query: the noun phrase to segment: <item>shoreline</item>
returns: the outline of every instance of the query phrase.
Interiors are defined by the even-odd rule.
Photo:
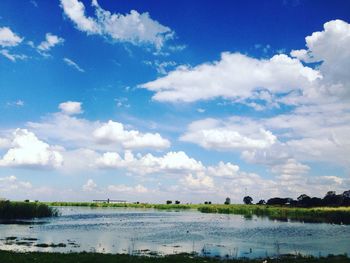
[[[209,213],[232,214],[241,215],[249,219],[253,216],[264,217],[268,218],[272,220],[286,221],[290,220],[300,222],[317,223],[350,224],[350,207],[311,207],[307,208],[303,207],[283,206],[261,205],[252,205],[232,204],[228,205],[218,204],[168,204],[128,203],[102,203],[80,202],[46,202],[45,204],[50,206],[63,207],[67,206],[78,207],[105,208],[139,208],[146,209],[148,208],[160,210],[185,210],[194,209],[202,213]]]
[[[39,252],[20,252],[0,250],[0,262],[13,263],[22,263],[35,262],[39,263],[58,262],[62,263],[73,262],[82,262],[87,263],[98,262],[109,263],[116,262],[120,263],[127,262],[137,263],[141,262],[150,263],[180,262],[178,263],[193,262],[201,263],[208,262],[217,263],[221,262],[244,263],[255,263],[262,262],[266,263],[270,262],[299,263],[313,262],[322,263],[349,263],[350,259],[345,255],[339,255],[335,256],[331,255],[319,258],[306,256],[284,255],[277,258],[241,259],[232,259],[209,257],[201,257],[197,255],[185,254],[181,254],[162,256],[144,256],[121,254],[107,254],[86,252],[76,253]]]

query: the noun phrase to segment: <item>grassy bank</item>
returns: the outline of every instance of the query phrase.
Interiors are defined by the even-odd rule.
[[[228,260],[213,258],[205,258],[187,255],[188,254],[175,255],[160,257],[131,256],[129,255],[117,255],[93,253],[71,253],[67,254],[55,253],[33,252],[27,253],[0,251],[0,262],[13,263],[69,263],[112,263],[118,262],[119,263],[184,263],[189,262],[202,263],[206,262],[211,263],[227,262],[238,263],[260,263],[265,261],[261,259],[251,260],[236,260],[234,259]],[[344,256],[336,256],[324,258],[303,257],[287,256],[279,259],[266,259],[266,262],[303,263],[317,263],[349,263],[350,259]]]
[[[86,207],[90,207],[95,208],[102,207],[113,207],[117,208],[119,207],[138,208],[150,208],[163,210],[172,209],[195,209],[200,205],[179,204],[158,204],[138,203],[140,204],[132,203],[105,203],[85,202],[51,202],[47,203],[44,203],[51,206],[67,206]]]
[[[39,203],[14,202],[6,201],[0,201],[0,220],[19,219],[27,219],[47,217],[57,216],[58,214],[57,210],[53,208],[48,206],[47,204]]]
[[[320,222],[341,224],[350,224],[350,207],[321,207],[311,208],[289,207],[278,206],[256,205],[206,205],[198,207],[198,211],[205,213],[239,214],[248,217],[255,215],[265,217],[272,219],[283,220],[292,220],[310,222]]]
[[[196,209],[203,213],[212,213],[233,214],[242,215],[249,218],[254,215],[262,217],[267,217],[271,219],[282,220],[291,220],[309,222],[320,222],[340,224],[350,224],[350,207],[323,207],[307,208],[295,207],[279,206],[257,205],[242,205],[238,204],[224,205],[212,204],[208,205],[190,204],[147,204],[139,203],[141,204],[127,203],[115,204],[111,203],[69,202],[54,202],[46,204],[53,206],[73,206],[96,207],[120,207],[141,208],[166,209],[170,210],[177,209]]]

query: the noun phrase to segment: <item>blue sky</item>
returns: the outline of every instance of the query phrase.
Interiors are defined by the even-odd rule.
[[[184,202],[202,202],[208,199],[219,203],[227,196],[239,203],[247,192],[256,201],[276,196],[296,197],[303,193],[320,197],[330,190],[341,192],[350,188],[349,166],[347,158],[350,152],[350,79],[347,72],[350,59],[350,3],[346,1],[175,1],[88,1],[68,0],[46,1],[4,1],[0,5],[0,196],[13,199],[68,200],[89,200],[93,198],[121,198],[133,201],[162,202],[167,199],[179,199]]]

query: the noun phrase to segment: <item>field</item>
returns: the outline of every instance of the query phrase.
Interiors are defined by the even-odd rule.
[[[288,263],[314,263],[349,263],[350,259],[345,256],[331,256],[324,258],[286,256],[278,259],[257,259],[253,260],[235,259],[230,259],[206,258],[194,256],[186,254],[173,255],[162,257],[152,257],[140,256],[120,255],[89,253],[71,253],[67,254],[55,253],[33,252],[27,253],[0,251],[0,262],[13,263],[66,263],[70,262],[79,263],[110,263],[114,262],[123,263],[182,263],[190,262],[199,263],[205,262],[210,263],[228,262],[237,263],[279,262]]]
[[[170,210],[175,209],[196,209],[203,213],[211,213],[234,214],[242,215],[248,218],[254,215],[268,218],[276,220],[291,220],[309,222],[319,222],[341,224],[350,224],[350,207],[323,207],[305,208],[297,207],[279,206],[257,205],[243,205],[237,204],[225,205],[213,204],[209,205],[191,204],[149,204],[139,203],[141,204],[127,203],[124,204],[120,203],[91,203],[87,202],[83,203],[75,202],[54,202],[50,203],[45,203],[51,206],[74,206],[97,207],[120,207],[141,208],[166,209]]]

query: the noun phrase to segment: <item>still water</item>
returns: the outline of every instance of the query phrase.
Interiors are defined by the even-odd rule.
[[[107,253],[154,254],[170,254],[184,252],[196,252],[201,255],[231,257],[246,257],[251,258],[271,256],[289,253],[293,254],[300,253],[304,255],[325,256],[329,254],[350,254],[350,225],[315,224],[307,223],[273,221],[268,219],[255,217],[248,219],[238,215],[206,214],[195,211],[163,211],[147,209],[65,207],[59,209],[63,215],[57,218],[32,221],[19,224],[0,224],[0,249],[7,250],[32,251],[46,251],[69,252],[89,251]]]

